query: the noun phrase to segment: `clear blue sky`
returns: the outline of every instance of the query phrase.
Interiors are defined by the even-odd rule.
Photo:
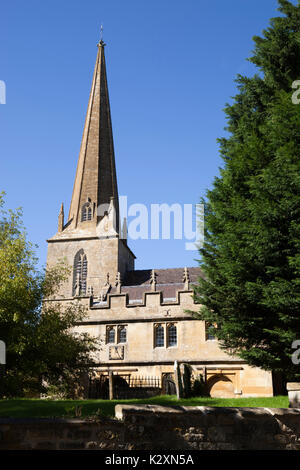
[[[2,3],[0,37],[0,79],[5,81],[7,89],[7,103],[0,106],[0,189],[6,192],[7,207],[14,208],[22,206],[29,240],[37,244],[41,266],[46,262],[47,240],[56,232],[58,213],[62,200],[68,212],[95,59],[100,26],[103,22],[110,97],[119,188],[119,194],[128,196],[129,203],[197,203],[211,185],[221,164],[216,139],[224,135],[225,116],[222,110],[236,91],[234,80],[237,73],[253,74],[254,67],[246,61],[253,48],[252,35],[260,35],[270,18],[278,15],[276,0],[180,0],[106,0],[26,0],[13,0]],[[141,240],[129,242],[137,257],[136,269],[196,266],[197,252],[184,250],[184,241]]]

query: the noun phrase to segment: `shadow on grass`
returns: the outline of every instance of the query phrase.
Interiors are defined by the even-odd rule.
[[[64,400],[30,399],[10,399],[0,400],[0,417],[32,418],[37,417],[86,417],[98,414],[111,417],[115,415],[115,408],[116,404],[147,404],[177,407],[187,406],[238,407],[257,407],[284,408],[288,408],[288,397],[284,396],[255,398],[238,398],[228,399],[204,397],[199,397],[177,400],[176,396],[158,396],[146,399],[114,400]]]

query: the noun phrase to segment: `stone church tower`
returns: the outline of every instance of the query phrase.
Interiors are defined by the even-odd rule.
[[[68,219],[64,220],[64,206],[60,209],[57,233],[48,240],[48,251],[47,266],[53,266],[63,259],[72,269],[72,273],[56,298],[47,301],[77,302],[79,298],[87,310],[87,316],[77,327],[78,331],[85,332],[100,339],[102,343],[92,375],[99,385],[96,390],[104,390],[109,373],[117,374],[128,387],[139,377],[149,377],[164,391],[173,384],[174,372],[174,361],[189,364],[194,377],[202,375],[211,396],[229,397],[250,396],[269,396],[273,394],[271,373],[250,366],[240,359],[227,355],[219,346],[214,336],[213,327],[195,318],[187,311],[199,311],[199,306],[194,304],[192,286],[202,274],[200,267],[134,270],[135,256],[128,247],[126,230],[120,231],[118,191],[104,49],[105,45],[101,39],[98,45],[98,51],[84,128]],[[100,395],[94,394],[87,390],[87,395],[96,398]]]
[[[64,209],[62,205],[59,215],[58,228],[57,234],[48,240],[48,266],[56,264],[58,260],[64,258],[69,265],[74,266],[73,276],[65,286],[63,294],[66,298],[76,294],[83,295],[101,290],[107,283],[108,278],[114,283],[119,274],[123,278],[126,272],[134,269],[134,262],[135,256],[127,246],[126,239],[121,237],[120,231],[118,189],[115,162],[113,138],[107,80],[104,48],[105,44],[101,39],[98,45],[98,51],[82,139],[69,214],[68,220],[64,221]]]

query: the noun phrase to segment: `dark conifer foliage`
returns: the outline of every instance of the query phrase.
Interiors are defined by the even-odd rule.
[[[279,9],[283,15],[272,19],[269,27],[263,31],[262,37],[253,37],[255,45],[253,55],[249,60],[257,66],[257,73],[254,77],[237,76],[238,93],[231,104],[227,104],[225,110],[228,126],[229,137],[219,139],[221,156],[224,162],[221,170],[205,200],[205,242],[201,254],[201,266],[206,275],[206,280],[200,279],[195,291],[195,297],[203,306],[197,316],[203,320],[217,325],[216,333],[222,348],[246,360],[249,364],[269,370],[284,372],[286,378],[293,380],[300,377],[300,364],[294,364],[291,357],[293,353],[292,342],[300,338],[299,280],[300,260],[300,227],[299,223],[300,203],[300,105],[292,102],[293,82],[300,79],[300,1],[297,5],[286,0],[279,0]]]

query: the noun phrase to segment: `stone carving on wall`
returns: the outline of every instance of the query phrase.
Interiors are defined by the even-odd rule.
[[[120,346],[119,345],[115,346],[110,346],[109,349],[109,360],[123,360],[124,358],[124,346]]]

